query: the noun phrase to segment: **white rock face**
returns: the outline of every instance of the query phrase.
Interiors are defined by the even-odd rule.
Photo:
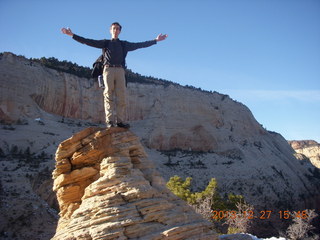
[[[178,149],[198,151],[211,151],[228,149],[231,145],[233,140],[245,142],[247,138],[252,136],[267,133],[256,121],[249,110],[245,106],[230,99],[228,96],[216,93],[207,93],[179,86],[169,85],[170,86],[152,85],[129,84],[128,92],[129,94],[129,103],[128,114],[130,119],[134,121],[138,120],[139,127],[142,131],[140,133],[146,141],[147,146],[151,148],[163,150]]]
[[[1,119],[13,122],[27,118],[37,118],[41,117],[40,109],[50,113],[71,118],[82,119],[97,122],[104,118],[104,110],[103,110],[101,89],[93,86],[93,82],[78,77],[73,75],[60,72],[52,69],[46,68],[37,63],[28,60],[22,57],[18,57],[9,53],[4,53],[0,61],[0,70],[1,74],[0,89],[0,113]]]
[[[229,149],[230,141],[235,140],[245,142],[249,136],[267,133],[256,121],[249,110],[243,105],[232,100],[228,96],[216,93],[207,93],[173,85],[165,86],[161,85],[128,83],[128,118],[135,125],[141,126],[139,132],[149,147],[161,150],[178,149],[200,151],[221,150]],[[97,123],[104,121],[104,113],[102,91],[94,80],[82,79],[73,75],[46,68],[36,63],[6,52],[1,58],[0,70],[3,74],[0,83],[0,115],[2,120],[13,122],[27,118],[43,118],[41,111],[69,118],[80,119]]]

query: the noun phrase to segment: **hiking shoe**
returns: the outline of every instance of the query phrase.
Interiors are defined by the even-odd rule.
[[[121,128],[126,128],[126,129],[130,128],[130,125],[128,123],[124,123],[120,122],[121,123],[117,123],[117,126]]]

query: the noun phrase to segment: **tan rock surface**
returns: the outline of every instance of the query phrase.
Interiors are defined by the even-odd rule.
[[[303,141],[289,141],[289,143],[294,150],[299,154],[301,154],[305,156],[310,159],[311,162],[315,167],[320,168],[320,144],[315,141],[311,140],[307,140]]]
[[[165,187],[165,183],[156,170],[153,163],[147,156],[137,137],[129,131],[118,128],[114,128],[107,130],[96,128],[88,128],[61,143],[56,153],[56,168],[53,174],[54,180],[54,189],[57,193],[57,197],[60,207],[60,218],[54,239],[144,239],[148,240],[157,239],[217,239],[215,232],[210,229],[210,223],[205,220],[184,202],[176,197]],[[66,169],[62,161],[71,163],[71,168]]]

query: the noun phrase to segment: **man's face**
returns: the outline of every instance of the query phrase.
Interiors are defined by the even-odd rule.
[[[112,25],[110,29],[110,31],[112,38],[117,39],[121,31],[119,26],[117,25]]]

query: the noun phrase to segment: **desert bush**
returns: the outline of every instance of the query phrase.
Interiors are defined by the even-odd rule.
[[[212,212],[211,208],[212,204],[212,198],[209,196],[206,197],[206,198],[196,204],[191,205],[195,211],[196,212],[203,216],[206,219],[210,221],[212,220]]]
[[[300,240],[305,239],[310,231],[310,230],[314,229],[313,225],[311,224],[313,219],[317,217],[318,215],[315,211],[314,209],[305,209],[307,210],[295,212],[297,211],[295,211],[291,213],[292,219],[293,217],[293,222],[288,228],[286,232],[289,239],[294,240]]]
[[[238,202],[236,205],[237,209],[231,214],[226,219],[226,223],[228,226],[228,234],[243,233],[248,232],[251,222],[251,220],[254,218],[247,214],[249,213],[253,213],[253,206],[249,205],[248,203],[242,202]]]

